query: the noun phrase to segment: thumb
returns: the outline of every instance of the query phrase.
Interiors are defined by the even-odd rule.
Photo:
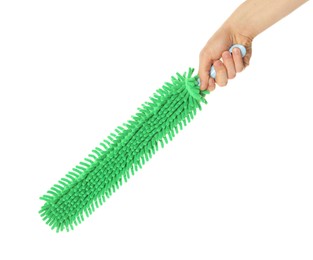
[[[199,65],[199,69],[198,73],[200,80],[200,90],[204,90],[208,89],[209,85],[209,77],[210,79],[209,72],[213,62],[212,61],[210,58],[204,55],[200,54]]]

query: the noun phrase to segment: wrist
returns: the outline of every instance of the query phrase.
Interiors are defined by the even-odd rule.
[[[240,5],[231,15],[225,22],[223,26],[229,28],[230,32],[234,35],[239,38],[245,38],[241,40],[243,40],[247,39],[251,41],[261,32],[259,26],[260,28],[260,24],[257,18],[257,14],[254,6],[253,5],[253,1],[246,1]]]

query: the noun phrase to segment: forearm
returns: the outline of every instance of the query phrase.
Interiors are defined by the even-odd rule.
[[[220,86],[225,86],[229,79],[234,78],[237,73],[242,71],[249,63],[252,53],[252,41],[256,36],[309,0],[247,0],[238,7],[224,23],[213,35],[208,41],[200,53],[199,64],[199,76],[201,84],[200,89],[202,90],[207,89],[211,91],[215,89],[215,83]],[[246,54],[243,60],[239,50],[235,48],[231,55],[227,50],[234,44],[241,44],[245,46],[246,50]],[[209,77],[209,71],[213,64],[216,71],[216,78]]]
[[[226,21],[224,25],[228,26],[233,27],[233,30],[237,31],[247,37],[253,38],[278,21],[309,0],[247,0],[237,8],[234,12]]]

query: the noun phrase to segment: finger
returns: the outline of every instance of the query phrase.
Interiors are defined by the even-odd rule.
[[[208,88],[209,82],[209,77],[206,71],[202,69],[198,71],[198,73],[200,81],[200,90],[206,90]]]
[[[241,72],[244,68],[244,64],[242,56],[241,57],[241,52],[239,48],[234,48],[232,52],[232,54],[235,66],[236,72]]]
[[[222,87],[222,86],[226,86],[228,81],[227,71],[226,68],[223,63],[219,60],[218,60],[214,62],[214,66],[216,73],[216,78],[215,80],[216,84]]]
[[[209,92],[214,91],[215,87],[216,87],[215,80],[213,78],[209,78],[209,85],[208,90],[211,91]]]
[[[203,90],[208,89],[209,85],[209,71],[212,64],[212,62],[206,53],[202,51],[200,54],[199,63],[199,69],[198,73],[200,80],[200,89]]]
[[[225,66],[227,71],[228,79],[232,79],[235,78],[236,74],[236,70],[235,66],[231,53],[228,51],[226,51],[222,53],[222,56],[223,62]]]

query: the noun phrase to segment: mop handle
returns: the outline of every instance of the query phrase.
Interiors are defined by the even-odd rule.
[[[244,57],[246,54],[246,49],[243,45],[239,44],[236,44],[234,45],[228,50],[232,53],[233,48],[239,48],[241,52],[242,57]],[[212,66],[210,70],[210,77],[211,77],[215,79],[216,77],[216,72],[214,66]]]

